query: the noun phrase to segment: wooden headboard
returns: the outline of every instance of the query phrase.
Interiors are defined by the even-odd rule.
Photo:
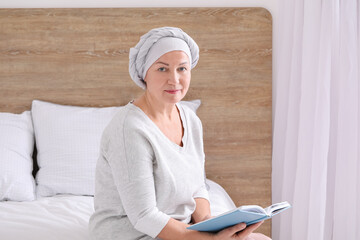
[[[37,99],[61,104],[98,107],[123,105],[142,94],[142,90],[131,81],[128,71],[128,58],[129,48],[134,46],[142,35],[154,27],[171,26],[180,27],[196,41],[200,48],[200,59],[198,65],[192,72],[192,81],[186,100],[201,99],[202,104],[197,113],[203,122],[207,177],[222,185],[233,199],[236,205],[255,204],[266,206],[271,203],[271,175],[272,123],[271,119],[272,91],[272,19],[270,13],[262,8],[116,8],[114,9],[0,9],[0,111],[18,113],[30,109],[32,100]],[[270,235],[271,220],[266,222],[259,231]]]

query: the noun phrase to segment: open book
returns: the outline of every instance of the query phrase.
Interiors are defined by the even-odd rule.
[[[201,231],[216,232],[228,227],[235,225],[239,223],[243,222],[249,225],[268,219],[281,212],[291,207],[291,205],[287,202],[280,202],[282,203],[277,203],[270,206],[265,209],[259,206],[255,205],[248,205],[239,207],[233,210],[229,211],[217,216],[190,226],[188,229]]]

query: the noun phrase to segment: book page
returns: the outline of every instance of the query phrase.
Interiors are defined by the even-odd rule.
[[[261,207],[257,205],[244,205],[246,206],[242,206],[237,209],[239,209],[245,211],[257,213],[263,214],[267,214],[267,212]]]
[[[289,206],[291,205],[287,202],[280,202],[282,203],[277,203],[270,206],[266,208],[265,209],[266,212],[268,216],[271,216],[277,212],[285,208],[291,207]]]

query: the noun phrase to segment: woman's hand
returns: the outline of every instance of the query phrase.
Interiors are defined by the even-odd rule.
[[[222,230],[222,231],[215,233],[208,232],[204,232],[193,230],[187,229],[190,225],[179,221],[171,218],[166,225],[161,231],[157,237],[164,240],[226,240],[272,240],[267,237],[261,234],[260,233],[260,238],[251,233],[258,228],[264,221],[246,227],[246,223],[241,223],[231,227]],[[261,237],[264,236],[265,238]]]
[[[233,239],[234,240],[246,240],[252,232],[258,228],[263,222],[264,221],[262,221],[255,224],[249,225],[247,228],[245,223],[241,223],[231,227],[225,229],[219,232],[214,235],[214,240],[229,240]]]

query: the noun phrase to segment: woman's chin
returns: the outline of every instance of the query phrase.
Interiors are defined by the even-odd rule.
[[[184,96],[180,94],[175,94],[171,96],[165,96],[165,100],[166,102],[174,104],[180,102],[183,98]]]
[[[170,104],[175,104],[181,101],[183,99],[181,98],[175,98],[177,99],[173,99],[166,101]]]

